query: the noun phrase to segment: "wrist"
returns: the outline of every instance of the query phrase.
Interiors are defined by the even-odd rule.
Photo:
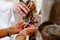
[[[10,28],[6,28],[7,37],[8,36],[15,34],[16,34],[15,29],[14,27],[8,27]]]
[[[14,28],[10,27],[5,29],[7,34],[7,36],[9,36],[13,34],[12,30],[13,31],[12,29]]]

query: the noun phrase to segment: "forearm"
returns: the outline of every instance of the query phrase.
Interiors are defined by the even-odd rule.
[[[7,36],[7,31],[4,29],[0,29],[0,38]]]
[[[10,35],[16,34],[17,33],[13,30],[15,30],[14,27],[10,27],[12,28],[0,29],[0,38]]]

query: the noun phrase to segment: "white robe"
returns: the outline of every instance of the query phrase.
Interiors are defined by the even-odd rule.
[[[0,1],[0,29],[7,28],[15,23],[15,22],[22,21],[22,17],[13,11],[13,9],[14,3],[7,2],[3,1]],[[9,37],[0,38],[0,40],[13,40],[13,35],[11,38]]]

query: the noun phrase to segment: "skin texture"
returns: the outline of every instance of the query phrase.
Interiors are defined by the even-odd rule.
[[[16,40],[25,40],[25,37],[24,36],[20,36],[15,39]]]
[[[25,38],[27,35],[31,35],[33,32],[37,31],[38,29],[37,27],[35,27],[31,25],[31,27],[27,28],[24,29],[24,30],[20,31],[19,35],[22,34],[23,34],[22,36],[18,36],[15,40],[25,40]],[[25,35],[23,36],[23,35]],[[25,37],[24,36],[25,36]]]
[[[20,15],[25,16],[27,14],[28,14],[29,11],[34,11],[35,10],[35,6],[34,2],[31,1],[31,3],[30,1],[27,7],[23,2],[19,2],[18,4],[14,6],[14,12]]]
[[[30,3],[29,1],[28,8],[29,8],[31,12],[35,10],[35,5],[33,1],[31,1]]]
[[[24,22],[17,22],[15,25],[11,26],[11,28],[0,29],[0,38],[7,36],[8,34],[13,35],[13,34],[19,33],[23,28],[25,24],[24,24]],[[14,6],[14,12],[16,12],[18,14],[23,16],[25,16],[29,11],[33,11],[35,7],[35,6],[33,2],[29,2],[28,6],[25,5],[23,2],[19,2],[17,5]],[[29,31],[27,31],[28,34],[33,30],[34,31],[34,28],[33,27],[31,31],[29,30],[29,28],[27,29],[26,30],[29,30]],[[7,30],[6,29],[9,29],[8,31],[9,31],[9,33],[7,33]],[[24,29],[25,30],[25,29]]]
[[[15,12],[23,16],[25,16],[30,10],[23,2],[19,2],[18,4],[14,6],[14,12]]]
[[[0,30],[0,38],[7,36],[8,36],[8,34],[12,35],[15,34],[19,33],[23,28],[25,24],[24,22],[17,22],[17,23],[9,28],[1,29]],[[6,32],[8,31],[9,33]],[[7,30],[7,29],[8,29],[9,30]]]
[[[21,30],[19,34],[23,34],[24,36],[19,36],[15,40],[25,40],[25,37],[23,37],[28,35],[32,35],[33,32],[36,31],[38,28],[34,27],[33,25],[30,25],[30,27],[28,28],[23,29],[22,31]],[[31,12],[35,10],[35,5],[34,2],[29,2],[28,6],[26,8],[28,7],[30,10],[28,10],[28,12],[31,11]],[[27,14],[27,12],[25,14],[22,12],[25,15]],[[25,7],[26,5],[24,5]],[[23,3],[22,3],[23,4]],[[27,9],[26,9],[27,10]]]

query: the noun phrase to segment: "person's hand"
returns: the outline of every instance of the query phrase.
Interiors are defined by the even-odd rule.
[[[11,32],[14,33],[18,33],[24,28],[25,24],[25,22],[18,22],[16,23],[15,23],[11,29]]]
[[[26,6],[23,2],[19,2],[18,4],[14,6],[14,12],[23,16],[26,16],[24,15],[28,14],[28,12],[36,10],[35,9],[35,5],[33,1],[29,2],[28,6]]]
[[[14,12],[23,16],[25,16],[30,10],[23,2],[19,2],[16,6],[15,4],[13,11],[14,9]]]
[[[33,32],[37,31],[38,28],[33,26],[32,24],[31,26],[22,30],[21,30],[19,34],[22,34],[26,36],[28,35],[32,35]]]
[[[35,3],[32,1],[30,1],[28,5],[28,9],[29,7],[30,11],[34,11],[36,7],[35,8]]]

